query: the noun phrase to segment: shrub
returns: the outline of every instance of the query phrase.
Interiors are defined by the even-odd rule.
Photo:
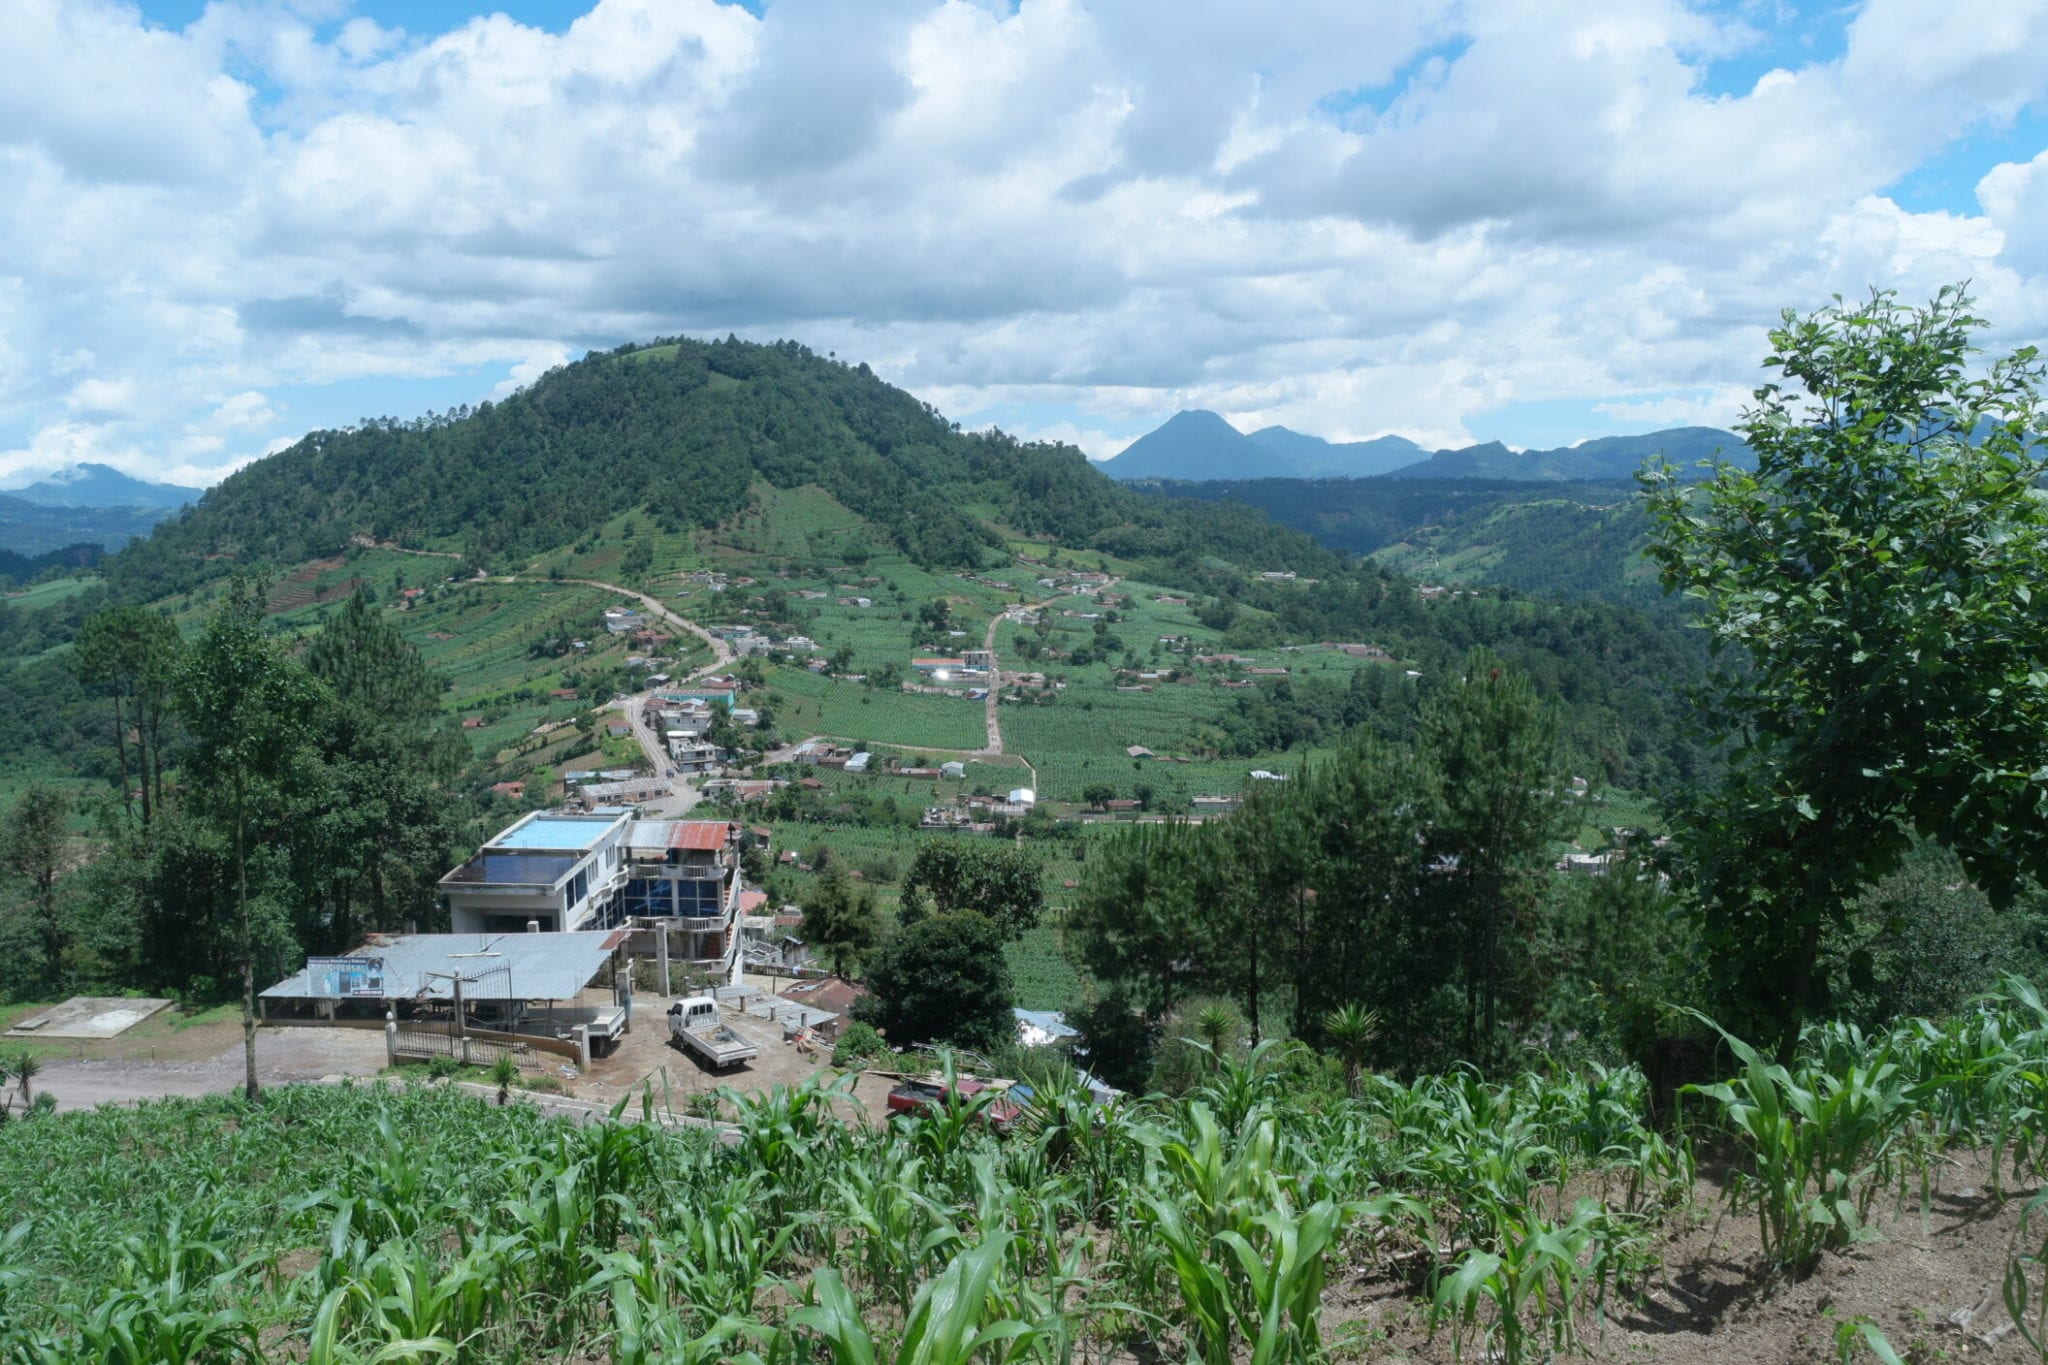
[[[854,1069],[863,1066],[868,1059],[887,1054],[888,1048],[882,1036],[871,1024],[854,1020],[842,1030],[835,1044],[832,1059],[833,1065],[844,1069]]]

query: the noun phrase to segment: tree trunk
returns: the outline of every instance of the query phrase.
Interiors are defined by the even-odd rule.
[[[246,868],[244,779],[238,771],[235,780],[235,852],[240,949],[243,985],[243,1024],[245,1063],[245,1091],[247,1099],[253,1103],[260,1097],[256,1060],[256,1027],[252,924],[249,907]]]
[[[128,761],[127,728],[122,706],[120,692],[116,690],[113,696],[117,758],[120,777],[121,800],[125,816],[132,817],[133,809],[128,782],[129,765]],[[147,785],[145,781],[144,787],[145,824],[147,808]]]
[[[1803,932],[1792,986],[1789,1015],[1777,1049],[1777,1059],[1781,1065],[1791,1066],[1804,1023],[1810,1014],[1812,985],[1817,958],[1821,925],[1819,918],[1810,919]]]
[[[152,795],[154,810],[161,811],[164,800],[161,755],[162,747],[161,730],[162,726],[161,703],[149,707],[146,731],[148,742],[145,758],[148,766],[146,781]],[[150,817],[150,808],[145,809],[145,824]]]
[[[1252,1046],[1257,1047],[1260,1041],[1260,979],[1259,924],[1263,917],[1255,901],[1245,921],[1249,950],[1248,998],[1247,1002]]]
[[[61,980],[63,976],[62,959],[65,943],[55,895],[56,870],[53,866],[37,873],[36,892],[46,959],[53,980]]]

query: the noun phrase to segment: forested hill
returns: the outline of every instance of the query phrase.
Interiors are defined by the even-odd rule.
[[[1151,486],[1165,496],[1236,502],[1256,509],[1344,554],[1364,556],[1429,582],[1500,584],[1538,597],[1592,597],[1660,610],[1677,605],[1665,597],[1641,555],[1650,526],[1634,481],[1539,482],[1458,478],[1432,479],[1276,479],[1160,483]]]
[[[858,367],[824,358],[791,341],[762,346],[730,339],[718,344],[674,339],[593,356],[555,371],[509,399],[407,422],[384,418],[339,431],[320,431],[236,474],[113,563],[112,577],[132,595],[155,595],[219,573],[223,561],[289,564],[340,551],[354,537],[457,549],[477,566],[518,567],[627,509],[643,507],[668,530],[714,526],[738,513],[757,479],[782,488],[819,484],[889,537],[902,552],[928,566],[974,565],[999,556],[999,528],[1156,558],[1218,554],[1306,572],[1328,571],[1337,561],[1311,539],[1279,529],[1257,513],[1160,503],[1119,487],[1071,447],[1023,443],[1000,433],[962,433],[936,410]]]

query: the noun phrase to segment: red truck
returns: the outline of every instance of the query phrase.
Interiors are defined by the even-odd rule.
[[[1004,1092],[980,1081],[960,1077],[953,1084],[953,1095],[962,1102],[972,1102],[987,1094],[993,1095],[980,1110],[980,1118],[1000,1131],[1007,1131],[1022,1115],[1022,1108]],[[947,1093],[942,1083],[919,1080],[905,1080],[888,1091],[886,1106],[890,1113],[915,1115],[943,1104]]]

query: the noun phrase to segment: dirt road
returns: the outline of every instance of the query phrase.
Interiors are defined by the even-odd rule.
[[[51,1060],[35,1078],[36,1090],[56,1096],[59,1111],[93,1108],[103,1104],[125,1104],[170,1096],[190,1097],[224,1093],[242,1087],[245,1074],[242,1048],[239,1040],[215,1055],[198,1060],[150,1061],[137,1059]],[[371,1076],[386,1065],[385,1039],[381,1030],[267,1027],[257,1034],[258,1082],[269,1085],[315,1080],[332,1075]]]
[[[543,585],[564,584],[595,587],[633,600],[654,618],[697,637],[713,650],[713,661],[663,685],[660,689],[651,688],[609,704],[625,713],[653,773],[658,777],[668,772],[670,762],[664,739],[643,722],[642,712],[657,690],[674,690],[700,678],[722,671],[734,660],[730,643],[668,608],[652,595],[605,581],[580,578],[540,578],[524,575],[504,575],[468,581],[507,584]],[[668,780],[669,795],[648,804],[650,815],[673,817],[685,814],[701,800],[701,791],[684,778]]]

